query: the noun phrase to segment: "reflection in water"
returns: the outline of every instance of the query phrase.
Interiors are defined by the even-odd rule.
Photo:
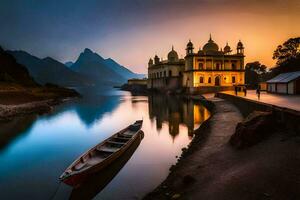
[[[0,150],[4,149],[9,143],[14,141],[16,138],[24,134],[32,125],[34,121],[37,117],[34,115],[28,115],[30,116],[14,118],[13,120],[6,122],[1,122],[0,125],[1,129],[0,140]]]
[[[169,133],[174,139],[179,133],[179,128],[180,124],[185,125],[188,129],[188,134],[191,138],[193,135],[194,129],[199,127],[210,115],[209,111],[202,105],[190,99],[183,98],[179,96],[168,96],[155,94],[149,96],[149,116],[152,120],[156,117],[156,126],[159,131],[162,127],[163,122],[167,122],[169,126]]]
[[[58,188],[58,192],[54,199],[67,199],[70,194],[72,198],[84,196],[89,198],[95,196],[94,199],[99,200],[127,199],[140,198],[153,189],[169,174],[169,167],[177,161],[176,156],[181,155],[181,149],[189,144],[194,128],[196,128],[209,116],[209,112],[202,106],[192,101],[173,96],[169,97],[156,95],[148,96],[131,96],[128,92],[111,91],[101,92],[86,95],[75,102],[66,103],[57,107],[54,112],[48,115],[36,118],[30,116],[4,124],[0,124],[0,162],[6,164],[0,165],[0,183],[1,199],[49,199]],[[85,189],[74,190],[71,194],[71,188],[66,185],[59,186],[58,178],[68,165],[86,150],[99,143],[138,119],[143,117],[144,121],[142,129],[145,133],[144,138],[131,157],[123,157],[125,161],[111,168],[109,173],[103,173]],[[99,181],[102,177],[104,181]]]
[[[116,105],[117,107],[119,103],[119,99],[114,96],[104,96],[98,97],[100,96],[96,97],[86,98],[81,102],[75,106],[75,109],[82,122],[84,122],[86,126],[91,126],[106,113],[110,112],[116,108]]]
[[[82,186],[73,189],[69,199],[72,200],[86,200],[91,199],[95,196],[112,180],[127,162],[131,157],[139,145],[141,141],[142,140],[138,139],[129,148],[122,156],[117,159],[107,168],[98,172],[91,177],[89,181],[85,182]]]

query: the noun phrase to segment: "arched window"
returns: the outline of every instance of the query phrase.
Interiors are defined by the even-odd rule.
[[[216,70],[220,70],[220,64],[218,62],[216,65]]]
[[[159,72],[157,72],[157,78],[159,78]]]
[[[166,77],[166,71],[164,71],[164,77]]]
[[[182,76],[182,72],[180,70],[179,75],[180,76]]]
[[[208,78],[208,83],[211,83],[211,77]]]
[[[217,76],[215,78],[215,86],[220,86],[220,78],[221,77]]]
[[[160,77],[162,77],[162,72],[160,72]]]
[[[172,75],[172,71],[170,69],[169,71],[169,77],[173,76]]]
[[[200,77],[200,83],[204,83],[204,77]]]

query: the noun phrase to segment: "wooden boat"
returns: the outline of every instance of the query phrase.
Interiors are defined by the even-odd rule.
[[[139,120],[124,129],[116,133],[110,137],[94,147],[90,149],[73,162],[64,172],[59,179],[65,183],[74,187],[78,186],[88,179],[91,175],[103,169],[109,165],[115,160],[123,154],[136,140],[141,140],[143,137],[143,133],[141,129],[143,121]]]
[[[77,187],[73,187],[72,191],[68,199],[71,200],[79,200],[92,199],[106,187],[125,165],[132,156],[138,147],[141,142],[141,140],[136,139],[132,144],[124,153],[123,155],[118,158],[107,167],[95,173],[87,179],[84,183]]]

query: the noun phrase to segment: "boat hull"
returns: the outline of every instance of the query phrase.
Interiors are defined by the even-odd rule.
[[[64,183],[76,188],[77,187],[78,187],[86,181],[94,174],[104,169],[114,162],[115,160],[124,154],[127,150],[134,142],[138,140],[140,141],[142,140],[144,136],[143,134],[144,134],[142,130],[139,130],[134,137],[134,138],[129,141],[123,148],[116,152],[111,155],[110,157],[95,165],[89,169],[74,175],[68,177],[61,181],[65,182]]]

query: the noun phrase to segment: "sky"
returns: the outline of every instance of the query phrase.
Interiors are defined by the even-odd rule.
[[[121,64],[138,73],[146,73],[148,60],[156,54],[160,57],[165,59],[173,44],[180,57],[184,57],[186,44],[190,38],[197,50],[207,42],[210,32],[213,39],[220,47],[224,47],[227,41],[233,50],[240,39],[245,45],[245,62],[259,61],[270,67],[276,65],[271,55],[277,46],[292,37],[300,37],[299,21],[300,17],[300,0],[242,0],[238,1],[228,0],[100,0],[0,0],[0,44],[4,49],[19,50],[24,50],[41,58],[49,56],[62,62],[75,61],[84,48],[89,48],[105,58],[111,57]]]

